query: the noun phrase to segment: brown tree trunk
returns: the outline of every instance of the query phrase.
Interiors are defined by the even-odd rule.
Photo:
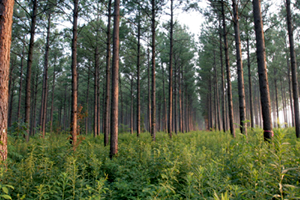
[[[223,26],[223,33],[225,49],[226,67],[227,76],[228,94],[228,99],[229,113],[229,117],[230,131],[233,137],[235,137],[235,132],[233,120],[234,120],[233,110],[232,95],[231,77],[229,61],[228,43],[227,41],[226,28],[225,18],[224,7],[224,1],[222,0],[222,8]]]
[[[140,31],[141,27],[140,20],[140,12],[139,10],[138,23],[138,40],[137,57],[137,137],[139,137],[140,133]]]
[[[250,124],[252,131],[254,127],[254,123],[253,108],[253,103],[252,90],[252,86],[251,71],[250,54],[250,47],[249,34],[247,29],[247,57],[248,73],[248,78],[249,92],[249,96],[250,112]]]
[[[98,133],[98,66],[99,68],[98,59],[98,45],[95,49],[94,60],[95,58],[94,75],[94,137],[96,137]]]
[[[151,117],[152,117],[151,122],[151,133],[153,141],[157,140],[156,139],[156,128],[155,130],[156,124],[156,92],[155,73],[155,36],[156,32],[155,27],[155,8],[156,10],[155,0],[151,0],[152,10],[152,22],[151,26],[152,38],[152,94]]]
[[[222,37],[221,22],[221,18],[220,16],[219,23],[219,35],[220,51],[220,56],[221,72],[221,95],[222,113],[222,120],[223,130],[224,132],[228,130],[226,130],[225,113],[225,93],[224,78],[224,74],[223,57]]]
[[[292,95],[293,95],[291,86],[291,82],[290,69],[290,65],[289,63],[288,52],[286,56],[287,58],[287,63],[288,73],[288,77],[289,93],[290,104],[291,114],[291,123],[294,128],[294,118],[295,120],[294,115],[293,102]]]
[[[114,9],[114,20],[113,41],[113,55],[112,76],[112,90],[111,111],[111,127],[110,148],[110,157],[111,159],[117,154],[118,150],[118,105],[119,87],[118,83],[119,79],[119,30],[120,5],[120,0],[115,0]]]
[[[31,93],[31,72],[32,62],[34,43],[35,29],[37,13],[37,1],[39,0],[32,0],[33,4],[33,11],[31,17],[31,21],[30,40],[28,53],[27,66],[26,85],[25,105],[25,117],[24,121],[27,125],[27,130],[26,141],[29,141],[29,135],[30,127],[29,129],[30,121],[30,113]]]
[[[131,81],[130,88],[131,88],[130,91],[130,100],[131,98],[130,107],[130,133],[133,134],[133,120],[134,122],[133,117],[133,77],[131,77],[130,83]]]
[[[178,72],[176,64],[177,64],[176,59],[174,65],[174,69],[175,67],[174,71],[175,75],[174,73],[174,119],[175,133],[177,136],[178,132],[178,128],[177,113],[177,74]]]
[[[52,92],[51,104],[50,119],[50,133],[52,133],[53,129],[53,116],[54,104],[54,100],[55,84],[55,78],[56,74],[55,71],[55,67],[54,65],[53,77]]]
[[[85,121],[85,132],[86,136],[88,134],[89,126],[89,93],[90,77],[90,65],[88,68],[88,73],[87,88],[86,103],[86,111],[87,115]]]
[[[22,76],[23,76],[24,56],[25,44],[23,47],[21,61],[20,77],[19,88],[18,106],[17,115],[17,119],[19,123],[20,121],[21,115],[20,117],[21,109],[21,98],[22,94],[23,80]]]
[[[280,124],[278,123],[277,124],[277,120],[279,122],[280,121],[279,118],[279,114],[278,99],[278,91],[277,80],[276,75],[277,77],[277,71],[275,68],[274,73],[274,77],[275,93],[275,97],[276,113],[277,114],[276,117],[275,122],[276,126],[280,128]]]
[[[71,67],[72,73],[72,95],[71,114],[71,142],[73,145],[73,149],[76,150],[77,136],[77,29],[78,9],[78,0],[74,0],[73,20],[73,29],[72,48],[72,63]]]
[[[106,91],[105,106],[105,110],[104,121],[105,123],[103,127],[104,131],[104,146],[106,146],[108,145],[109,137],[109,122],[110,98],[110,65],[111,53],[111,49],[110,45],[111,39],[110,29],[111,23],[111,6],[112,0],[109,0],[108,9],[108,15],[107,34],[107,42],[106,46],[107,50],[106,61]]]
[[[179,88],[178,88],[179,104],[179,132],[183,133],[181,132],[183,132],[182,113],[182,101],[181,86],[181,79],[182,75],[181,77],[182,73],[181,68],[179,65],[179,69],[178,84]]]
[[[239,22],[238,9],[238,5],[236,4],[236,0],[233,0],[233,3],[234,23],[235,36],[236,48],[237,70],[238,78],[238,83],[239,103],[240,123],[240,129],[243,134],[247,135],[247,130],[246,115],[246,107],[245,98],[244,81],[243,70],[242,55],[241,46],[240,35]]]
[[[10,78],[11,80],[9,81],[9,85],[12,85],[9,88],[10,93],[9,96],[10,100],[9,104],[8,119],[8,127],[11,127],[12,121],[12,114],[13,104],[14,94],[15,80],[16,79],[12,78],[12,74],[10,74],[11,78]],[[9,72],[12,73],[12,72],[13,71]]]
[[[163,131],[166,132],[167,132],[167,107],[166,102],[165,87],[165,74],[163,66],[163,63],[161,63],[162,72],[163,80],[162,79],[163,83],[163,104],[164,102],[163,107]]]
[[[46,121],[47,105],[47,100],[48,90],[47,86],[48,78],[48,62],[50,43],[50,37],[51,19],[51,14],[48,14],[47,34],[46,39],[45,55],[44,66],[43,80],[42,99],[41,106],[40,125],[40,131],[42,135],[43,139],[45,136]]]
[[[173,71],[172,67],[173,55],[173,0],[171,0],[171,14],[170,31],[170,46],[169,63],[169,115],[168,128],[168,132],[171,139],[172,137],[172,126],[173,126],[172,122],[173,118],[172,120],[173,115],[172,111],[173,105],[173,89],[172,85],[173,81]]]
[[[261,5],[260,0],[253,0],[253,13],[255,25],[256,42],[257,54],[257,60],[258,68],[259,80],[262,111],[263,123],[264,135],[264,139],[267,140],[271,139],[273,136],[271,117],[270,97],[269,90],[268,77],[267,73],[266,60],[265,48],[264,35],[262,20],[261,9]]]
[[[148,47],[147,52],[148,68],[148,129],[151,134],[151,93],[150,78],[150,51]]]
[[[35,72],[35,79],[33,81],[33,87],[34,85],[33,90],[34,93],[33,98],[33,107],[32,122],[30,128],[30,133],[31,135],[35,135],[36,122],[37,122],[36,118],[37,102],[38,85],[39,79],[38,81],[39,77],[39,72],[37,71],[38,69]]]
[[[293,31],[291,15],[290,6],[290,0],[286,0],[287,19],[288,31],[290,47],[291,66],[292,76],[293,93],[294,103],[294,113],[295,121],[296,137],[299,138],[300,136],[300,128],[299,109],[298,92],[297,73],[297,69],[295,56],[294,45]]]

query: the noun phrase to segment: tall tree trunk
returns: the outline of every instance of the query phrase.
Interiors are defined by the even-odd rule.
[[[35,79],[33,81],[34,88],[33,89],[34,93],[33,100],[33,112],[32,119],[33,119],[31,124],[32,124],[30,128],[30,133],[31,135],[35,135],[36,122],[37,122],[36,118],[37,102],[38,85],[39,81],[38,79],[39,77],[39,73],[37,70],[35,73]]]
[[[8,84],[11,85],[11,89],[9,86],[10,96],[9,94],[10,101],[9,105],[8,118],[8,127],[11,127],[12,121],[12,111],[13,107],[14,91],[15,83],[15,79],[12,78],[12,74],[10,75],[11,76],[11,80],[8,82],[13,82]],[[11,68],[13,68],[12,66]],[[12,73],[12,70],[11,72]]]
[[[108,145],[109,137],[109,113],[110,103],[109,105],[110,99],[110,68],[111,50],[110,44],[111,40],[110,28],[111,24],[111,6],[112,0],[109,0],[108,9],[108,15],[107,34],[107,42],[106,49],[107,47],[106,64],[106,93],[105,104],[105,108],[104,123],[105,121],[104,128],[104,146],[106,146]]]
[[[7,122],[8,100],[8,87],[9,77],[10,55],[11,39],[12,29],[12,25],[13,19],[12,21],[14,2],[13,0],[2,0],[1,4],[0,13],[0,39],[1,37],[0,44],[0,69],[1,73],[0,82],[1,87],[0,88],[0,143],[1,141],[0,150],[0,155],[2,160],[5,161],[7,157]]]
[[[18,103],[17,118],[18,122],[20,122],[21,115],[20,117],[21,109],[21,103],[22,91],[23,83],[22,85],[23,81],[23,77],[22,79],[23,74],[24,58],[24,53],[25,55],[24,49],[25,51],[25,45],[23,45],[22,53],[21,62],[20,77],[19,88],[19,92]]]
[[[113,41],[113,55],[112,76],[112,90],[111,111],[111,127],[110,148],[110,157],[111,159],[117,154],[118,150],[118,105],[119,87],[118,83],[119,79],[119,30],[120,5],[120,0],[115,0],[114,9],[114,20]]]
[[[267,73],[266,60],[265,48],[264,35],[262,20],[261,9],[261,5],[260,0],[253,0],[253,13],[255,25],[256,42],[257,54],[257,60],[258,68],[259,80],[262,111],[263,120],[264,138],[266,140],[270,140],[273,136],[271,117],[270,97],[269,90],[268,77]]]
[[[176,63],[177,65],[176,59],[174,65],[174,69],[175,67],[174,71],[175,75],[174,73],[174,119],[175,133],[177,136],[178,132],[178,128],[177,113],[177,72],[178,74]]]
[[[138,21],[138,40],[137,57],[137,137],[139,137],[140,133],[140,31],[141,27],[140,20],[140,11],[137,12],[139,12]]]
[[[100,134],[101,124],[101,108],[100,104],[101,100],[100,95],[101,94],[100,89],[100,83],[99,79],[100,75],[99,72],[99,68],[98,70],[98,78],[97,82],[98,80],[97,86],[98,84],[97,91],[97,136],[101,135]]]
[[[131,98],[130,107],[130,133],[133,134],[133,77],[131,77],[130,83],[131,81],[130,88],[131,88],[130,91],[130,98],[131,96],[130,100]]]
[[[291,15],[290,4],[290,0],[286,0],[287,19],[288,31],[290,47],[291,66],[292,76],[293,93],[294,103],[294,109],[295,121],[296,137],[299,138],[300,136],[300,127],[299,110],[298,91],[297,74],[296,61],[295,57],[294,44],[293,31]]]
[[[239,102],[240,122],[240,129],[243,134],[247,135],[247,130],[246,115],[246,109],[245,96],[244,83],[243,68],[242,57],[241,46],[240,35],[239,22],[238,9],[238,5],[236,4],[236,0],[233,0],[233,4],[234,20],[235,40],[236,44],[236,54],[237,64],[238,84]]]
[[[156,10],[155,0],[151,0],[152,10],[152,22],[151,26],[152,38],[152,102],[151,111],[152,109],[151,115],[152,119],[151,120],[151,133],[153,141],[157,140],[156,139],[156,100],[156,92],[155,73],[155,36],[156,32],[155,27],[155,8]]]
[[[85,119],[85,132],[86,136],[88,134],[89,126],[89,93],[90,77],[90,65],[88,68],[88,74],[87,87],[86,102],[86,111],[87,115]]]
[[[148,129],[151,134],[151,93],[150,78],[150,51],[148,47],[147,52],[148,68]]]
[[[13,70],[15,65],[14,62],[15,64],[15,59],[12,59],[11,64],[11,66],[9,72],[9,76],[8,93],[8,102],[9,100],[8,108],[9,106],[8,111],[8,122],[7,126],[10,127],[11,125],[12,111],[11,113],[12,109],[12,105],[13,89],[11,88],[14,88],[14,80],[12,74],[13,76]]]
[[[293,94],[291,86],[291,82],[290,69],[290,65],[288,56],[288,52],[286,55],[287,59],[288,77],[289,93],[290,104],[291,114],[291,120],[293,128],[295,126],[294,123],[295,125],[294,121],[295,123],[294,118],[295,120],[294,116],[293,101],[292,96]]]
[[[233,137],[235,137],[235,132],[233,120],[234,120],[233,110],[232,95],[231,77],[229,61],[229,57],[228,46],[226,28],[225,18],[224,7],[224,0],[222,0],[222,8],[223,26],[223,33],[225,49],[226,67],[227,76],[228,94],[228,101],[229,111],[229,115],[230,131]]]
[[[34,43],[35,29],[37,13],[37,1],[39,0],[32,0],[33,6],[33,8],[31,16],[31,21],[30,40],[28,53],[27,66],[26,85],[25,105],[25,117],[24,121],[27,125],[27,130],[26,141],[29,141],[29,131],[30,131],[29,127],[30,123],[30,112],[31,92],[31,84],[30,86],[31,80],[31,72],[32,62]]]
[[[249,96],[250,112],[250,124],[252,131],[254,127],[254,123],[253,108],[253,103],[252,90],[252,86],[251,71],[250,54],[250,47],[249,34],[247,29],[247,57],[248,73],[248,78],[249,92]]]
[[[222,120],[223,130],[224,132],[228,130],[226,130],[225,113],[225,93],[224,78],[224,74],[223,57],[222,37],[221,22],[221,16],[219,19],[219,35],[220,51],[220,56],[221,72],[221,93],[222,99],[221,97],[222,111]]]
[[[287,121],[286,106],[286,96],[284,88],[283,90],[283,85],[282,76],[280,76],[280,81],[281,91],[282,99],[283,113],[284,121],[283,119],[285,126],[286,128],[287,126]]]
[[[277,120],[279,121],[277,122],[281,121],[279,119],[279,114],[278,99],[278,91],[277,80],[276,75],[277,77],[277,71],[275,68],[274,73],[275,76],[274,77],[275,93],[275,97],[276,111],[276,113],[277,115],[275,121],[276,126],[280,128],[280,124],[276,122],[278,121]]]
[[[98,61],[98,45],[95,49],[95,52],[94,57],[95,61],[94,80],[94,137],[96,137],[98,133],[98,66],[99,68]]]
[[[215,54],[215,50],[213,51],[214,61],[214,70],[215,74],[214,79],[214,102],[215,118],[215,129],[216,131],[219,127],[217,122],[218,120],[218,113],[219,113],[217,105],[218,99],[217,95],[218,87],[217,71],[216,64]]]
[[[163,131],[166,132],[167,132],[167,107],[166,102],[165,87],[165,73],[163,65],[163,63],[161,63],[162,72],[163,80],[162,79],[163,83],[163,104],[164,102],[163,107]]]
[[[55,84],[55,75],[56,77],[55,69],[55,65],[54,68],[53,73],[53,77],[52,92],[51,104],[50,119],[50,133],[52,133],[53,129],[53,116],[54,104],[54,100]]]
[[[182,78],[181,73],[182,73],[181,69],[181,66],[179,66],[178,84],[179,88],[178,89],[179,107],[179,132],[183,133],[181,132],[183,132],[182,128],[183,130],[182,125],[183,125],[182,122],[182,102],[181,87],[181,76]]]
[[[71,67],[72,73],[72,95],[71,114],[71,143],[73,144],[73,148],[74,150],[76,149],[77,137],[77,30],[78,10],[78,0],[74,0],[73,20],[73,29],[72,48],[72,63]]]
[[[121,124],[124,124],[123,113],[124,104],[123,100],[123,96],[122,92],[123,94],[122,90],[121,77],[119,73],[119,78],[120,92],[121,107],[121,112],[120,110],[121,114],[120,113],[121,117]]]
[[[43,80],[42,99],[41,106],[40,125],[40,131],[42,135],[43,139],[45,136],[46,121],[47,105],[47,100],[48,90],[47,86],[48,76],[48,62],[50,43],[50,37],[51,19],[51,14],[49,13],[47,17],[48,17],[47,31],[46,42],[45,52],[44,67]]]
[[[172,129],[173,123],[172,125],[172,120],[173,112],[172,114],[173,102],[173,86],[172,88],[173,79],[172,81],[173,75],[172,63],[173,59],[173,0],[171,0],[171,14],[170,31],[170,47],[169,64],[169,115],[168,128],[168,132],[171,139],[172,137]]]

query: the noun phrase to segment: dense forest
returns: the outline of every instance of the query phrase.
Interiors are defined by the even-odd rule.
[[[0,199],[205,199],[300,199],[300,145],[299,141],[300,133],[298,72],[299,52],[300,2],[287,0],[275,2],[268,0],[141,0],[98,0],[27,0],[1,0],[0,7],[0,148],[1,155],[0,182]],[[198,13],[201,24],[198,35],[192,32],[189,27],[178,19],[181,13],[192,13]]]

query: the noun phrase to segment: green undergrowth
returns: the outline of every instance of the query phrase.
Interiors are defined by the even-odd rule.
[[[19,138],[9,137],[9,157],[6,164],[7,168],[1,171],[0,198],[25,199],[142,199],[278,199],[295,199],[300,198],[300,170],[299,166],[300,156],[300,143],[295,137],[294,129],[281,129],[275,130],[275,137],[271,143],[263,142],[262,130],[249,131],[248,138],[240,134],[234,140],[229,133],[217,132],[200,132],[181,133],[169,140],[167,133],[157,133],[157,142],[152,142],[149,133],[142,133],[139,139],[135,135],[125,134],[119,134],[119,153],[113,160],[109,159],[109,147],[103,147],[103,135],[96,138],[88,136],[82,141],[74,153],[67,139],[68,135],[47,135],[45,139],[32,138],[28,144]]]

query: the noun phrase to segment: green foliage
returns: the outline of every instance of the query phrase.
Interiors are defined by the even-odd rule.
[[[275,129],[275,136],[271,144],[264,142],[261,129],[255,129],[249,132],[248,137],[240,134],[234,140],[228,133],[218,132],[193,132],[174,136],[171,141],[166,133],[157,133],[157,142],[152,142],[149,133],[142,133],[139,138],[126,133],[119,135],[119,155],[110,161],[109,156],[109,148],[102,145],[103,135],[96,138],[88,136],[81,143],[74,153],[65,135],[51,135],[47,134],[45,140],[35,137],[28,143],[9,137],[9,157],[7,163],[7,170],[2,172],[1,185],[1,195],[10,195],[12,199],[164,199],[272,199],[294,199],[300,197],[299,186],[300,170],[299,166],[300,142],[296,140],[292,129]]]

